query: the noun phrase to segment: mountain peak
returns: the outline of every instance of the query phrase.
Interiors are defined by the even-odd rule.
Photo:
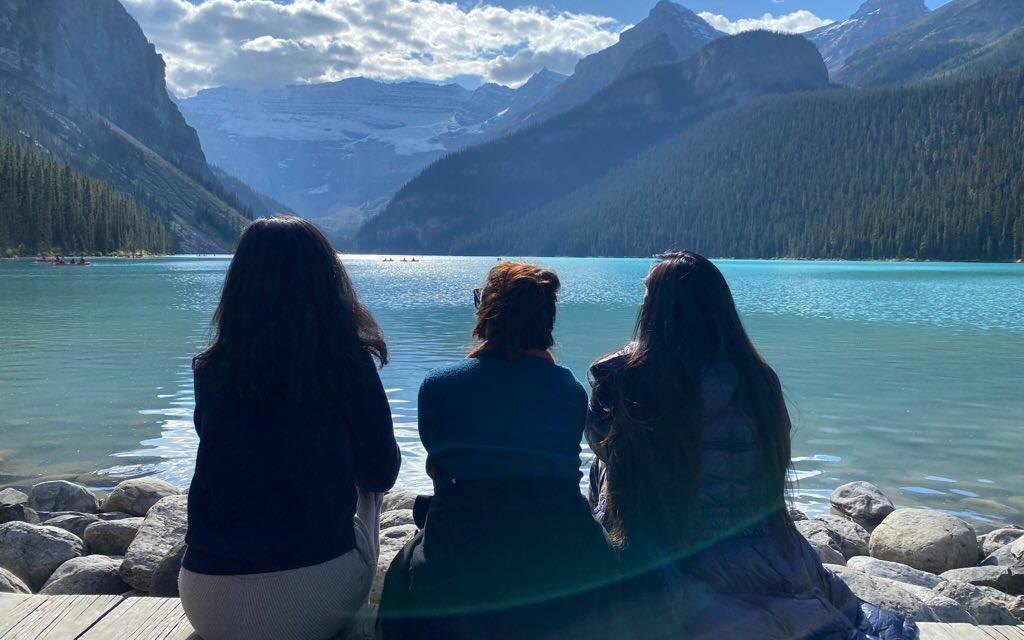
[[[857,19],[879,14],[886,15],[911,15],[915,17],[923,15],[929,11],[925,5],[924,0],[866,0],[850,18]]]

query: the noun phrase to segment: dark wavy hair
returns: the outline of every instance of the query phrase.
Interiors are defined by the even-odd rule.
[[[351,376],[377,359],[381,366],[388,361],[388,352],[380,330],[370,312],[359,301],[348,274],[330,243],[314,225],[295,216],[278,216],[254,220],[242,232],[224,282],[220,301],[212,320],[214,336],[208,348],[193,359],[193,370],[209,375],[215,390],[248,399],[303,399],[311,396],[334,397],[350,388]]]
[[[605,384],[610,385],[611,406],[607,408],[611,422],[602,446],[608,452],[608,521],[610,537],[617,546],[624,546],[632,533],[642,532],[645,538],[682,556],[708,542],[693,537],[701,528],[698,499],[704,414],[702,375],[708,366],[725,361],[739,373],[734,400],[756,425],[758,453],[756,481],[764,487],[768,500],[749,513],[734,514],[736,531],[767,519],[785,550],[791,550],[791,526],[785,510],[791,452],[791,423],[777,375],[758,353],[743,326],[724,276],[709,260],[691,250],[662,253],[646,279],[646,295],[636,321],[633,339],[625,351],[625,362]]]
[[[515,262],[503,262],[490,270],[484,285],[479,291],[475,325],[472,335],[480,341],[468,354],[472,356],[485,352],[494,352],[510,360],[516,360],[524,350],[547,350],[554,344],[553,329],[556,313],[557,293],[560,287],[559,279],[553,271],[531,264]]]

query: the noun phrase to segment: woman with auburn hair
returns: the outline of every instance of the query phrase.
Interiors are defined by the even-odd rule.
[[[620,553],[624,575],[619,602],[638,639],[714,638],[784,640],[811,638],[818,640],[909,640],[917,635],[913,620],[862,603],[824,567],[788,517],[785,492],[791,452],[791,424],[777,375],[758,353],[743,326],[724,277],[710,261],[691,251],[664,253],[646,278],[646,293],[631,343],[591,366],[592,395],[586,437],[600,462],[591,467],[592,503]]]
[[[473,334],[477,341],[465,360],[430,372],[419,391],[419,432],[427,454],[426,466],[435,487],[420,534],[395,558],[386,577],[379,617],[380,633],[385,640],[437,639],[600,638],[607,632],[598,615],[605,608],[601,596],[614,556],[580,491],[580,455],[587,400],[585,390],[569,370],[556,364],[551,353],[559,280],[553,272],[530,264],[505,262],[492,268],[483,287],[475,291],[476,323]]]
[[[374,575],[378,552],[379,515],[382,493],[394,486],[401,458],[393,432],[390,408],[374,362],[387,363],[388,352],[373,316],[359,301],[345,269],[329,243],[314,225],[293,216],[254,220],[242,233],[225,279],[221,299],[212,320],[216,333],[211,345],[193,360],[196,402],[194,420],[200,443],[189,493],[187,545],[178,581],[183,609],[196,631],[206,640],[236,639],[326,639],[346,629],[367,598]]]

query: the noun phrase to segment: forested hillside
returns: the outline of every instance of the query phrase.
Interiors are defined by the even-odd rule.
[[[6,0],[0,3],[0,129],[27,146],[46,152],[79,171],[111,185],[161,218],[173,237],[173,251],[212,252],[230,249],[247,219],[245,207],[221,185],[208,166],[196,133],[189,127],[167,95],[163,61],[135,21],[116,0]]]
[[[647,255],[671,247],[687,247],[715,256],[759,258],[786,257],[871,259],[1012,260],[1024,257],[1024,69],[994,76],[893,89],[845,90],[772,97],[724,112],[649,151],[601,181],[558,202],[453,241],[449,250],[455,253],[546,255]]]
[[[430,166],[398,192],[385,211],[364,225],[357,238],[360,250],[416,253],[457,251],[449,243],[465,234],[525,210],[556,200],[595,181],[643,150],[714,113],[765,94],[829,87],[827,70],[815,46],[802,37],[760,31],[718,39],[687,60],[648,67],[619,80],[577,108],[532,127],[446,157]]]
[[[106,183],[93,179],[42,153],[29,151],[4,134],[0,133],[0,255],[30,255],[40,253],[54,253],[68,255],[126,252],[168,253],[171,248],[171,234],[160,220],[135,200],[124,195]]]

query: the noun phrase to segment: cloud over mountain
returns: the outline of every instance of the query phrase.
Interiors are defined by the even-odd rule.
[[[191,95],[201,88],[224,85],[252,88],[278,87],[290,83],[335,81],[355,74],[385,80],[416,78],[439,81],[467,75],[508,84],[518,84],[543,67],[569,74],[578,58],[612,45],[626,25],[604,16],[547,11],[531,7],[508,9],[482,4],[464,8],[456,4],[434,0],[295,0],[288,3],[270,0],[122,0],[167,62],[168,88],[180,95]]]
[[[820,18],[810,11],[802,9],[789,13],[776,16],[770,13],[766,13],[759,18],[741,18],[734,21],[723,15],[705,11],[697,14],[715,28],[726,33],[732,34],[759,29],[791,33],[801,33],[830,24],[834,20]]]

